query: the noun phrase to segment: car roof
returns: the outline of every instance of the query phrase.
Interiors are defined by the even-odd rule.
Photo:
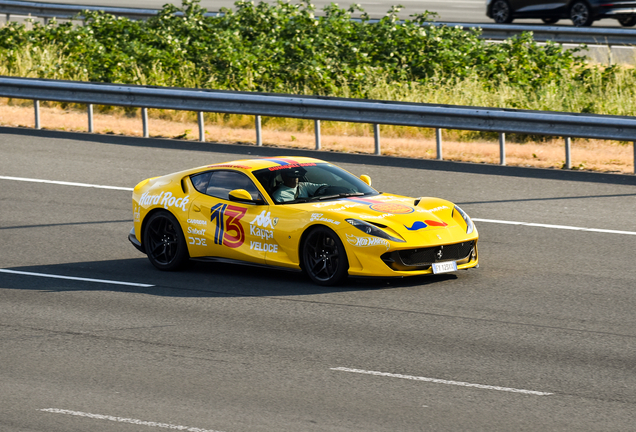
[[[257,170],[277,167],[281,167],[282,170],[285,167],[305,166],[320,163],[326,163],[325,161],[313,158],[305,157],[284,157],[273,157],[249,159],[239,160],[209,165],[201,168],[207,169],[212,168],[229,168],[250,171],[257,171]]]

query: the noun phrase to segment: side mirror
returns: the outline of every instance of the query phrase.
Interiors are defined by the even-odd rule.
[[[236,189],[229,192],[229,200],[232,201],[249,202],[253,203],[255,202],[250,194],[250,193],[243,189]]]
[[[361,175],[360,178],[363,182],[369,186],[371,186],[372,182],[370,177],[367,175]]]

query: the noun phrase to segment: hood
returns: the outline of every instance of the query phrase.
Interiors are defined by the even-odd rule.
[[[420,198],[416,206],[416,198],[387,194],[368,197],[354,197],[325,202],[303,204],[303,209],[322,216],[319,217],[343,221],[348,218],[359,219],[377,226],[391,234],[408,242],[415,241],[419,242],[450,243],[462,240],[466,235],[465,229],[452,216],[454,203],[438,198]]]

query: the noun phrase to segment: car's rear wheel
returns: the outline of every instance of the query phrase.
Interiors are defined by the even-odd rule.
[[[636,18],[635,14],[630,16],[623,16],[618,18],[618,22],[622,25],[621,26],[627,27],[631,27],[635,25],[636,25]]]
[[[341,282],[347,277],[348,271],[348,262],[345,249],[341,241],[335,232],[328,228],[323,226],[318,226],[310,231],[307,235],[303,244],[302,251],[303,269],[314,283],[325,286],[332,286]]]
[[[592,12],[590,6],[586,2],[582,1],[577,1],[571,6],[570,13],[570,17],[575,27],[586,27],[591,25],[594,21]]]
[[[513,21],[511,8],[509,2],[506,0],[495,0],[492,6],[491,13],[492,17],[496,23],[503,24],[510,23]]]
[[[560,19],[555,17],[552,17],[548,18],[542,18],[541,20],[546,24],[556,24],[559,20]]]
[[[189,257],[186,243],[180,225],[173,215],[165,211],[161,211],[151,215],[145,225],[143,239],[145,250],[150,261],[156,268],[167,271],[176,270],[182,267],[187,261]]]

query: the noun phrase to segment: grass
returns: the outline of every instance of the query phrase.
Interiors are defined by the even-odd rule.
[[[575,139],[572,143],[572,164],[574,169],[630,174],[634,172],[634,154],[632,144],[610,141]],[[411,158],[436,159],[436,144],[433,130],[426,129],[386,126],[381,126],[381,154]],[[512,142],[506,144],[506,165],[562,169],[565,158],[564,140],[559,140]],[[374,139],[371,125],[334,122],[322,122],[321,135],[322,149],[326,151],[357,153],[374,153]],[[263,118],[263,130],[262,137],[264,145],[281,148],[281,154],[285,154],[285,148],[300,148],[311,149],[315,147],[313,122],[304,120]],[[468,140],[462,132],[444,130],[443,135],[443,155],[446,160],[499,164],[499,145],[496,139],[475,138]],[[220,143],[238,143],[251,144],[255,143],[254,118],[250,116],[233,116],[217,114],[206,114],[206,141]],[[198,127],[194,113],[150,109],[149,114],[149,130],[152,137],[192,140],[198,140]],[[142,136],[142,125],[139,110],[124,110],[95,107],[94,128],[96,133]],[[88,125],[86,111],[77,107],[63,107],[59,105],[43,103],[41,107],[41,126],[46,129],[70,131],[87,131]],[[34,116],[32,102],[0,99],[0,126],[34,127]]]

